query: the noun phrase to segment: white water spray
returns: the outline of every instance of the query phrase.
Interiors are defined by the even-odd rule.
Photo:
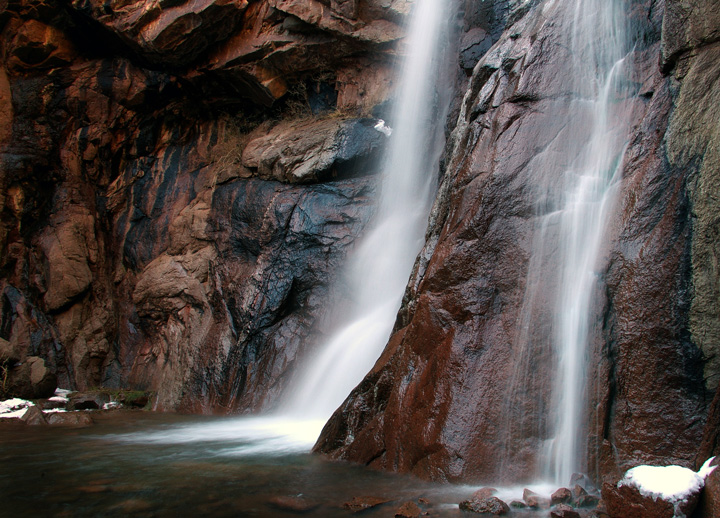
[[[436,176],[446,112],[436,87],[442,66],[449,14],[445,0],[417,0],[412,17],[407,44],[407,55],[402,74],[390,132],[383,123],[376,127],[390,138],[387,160],[384,165],[378,209],[372,227],[350,259],[347,281],[354,298],[354,307],[308,367],[284,408],[287,414],[326,420],[369,371],[380,355],[390,335],[414,261],[422,246],[431,202],[431,193]]]

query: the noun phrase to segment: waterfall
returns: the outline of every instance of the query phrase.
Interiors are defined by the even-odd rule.
[[[622,157],[627,141],[628,118],[622,112],[622,99],[627,95],[627,83],[622,79],[627,51],[624,10],[622,0],[575,0],[574,5],[574,18],[571,42],[573,89],[579,98],[572,101],[569,113],[570,134],[576,136],[569,149],[576,157],[562,177],[558,210],[546,216],[543,225],[554,224],[557,228],[559,289],[556,297],[553,339],[559,364],[553,394],[554,435],[547,464],[548,473],[558,485],[568,483],[573,472],[584,471],[585,445],[583,440],[586,430],[584,423],[586,392],[587,352],[592,304],[592,293],[596,283],[596,271],[606,225],[620,178]]]
[[[388,153],[382,169],[381,188],[374,223],[350,258],[346,281],[354,300],[353,307],[338,324],[337,330],[306,367],[285,406],[285,411],[295,415],[326,420],[370,370],[388,341],[414,261],[422,246],[437,173],[447,102],[443,102],[436,88],[442,67],[449,16],[446,0],[416,0],[406,43],[407,50],[392,119]]]
[[[560,486],[568,484],[573,473],[586,471],[588,347],[591,339],[593,302],[603,258],[604,237],[622,174],[622,159],[628,140],[630,115],[625,101],[630,95],[630,50],[626,36],[626,0],[573,0],[560,3],[548,2],[558,20],[559,27],[571,28],[561,33],[570,56],[565,77],[556,79],[567,94],[559,98],[549,116],[561,127],[555,146],[541,161],[543,165],[534,171],[537,193],[536,220],[523,304],[518,321],[519,332],[514,347],[517,359],[506,402],[505,470],[516,459],[522,459],[530,449],[540,450],[536,476]],[[552,379],[550,391],[546,389],[547,379]]]

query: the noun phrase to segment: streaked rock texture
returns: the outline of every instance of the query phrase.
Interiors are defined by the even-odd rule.
[[[313,2],[222,0],[21,1],[0,3],[3,57],[0,78],[0,236],[3,293],[0,334],[16,362],[40,356],[62,387],[130,386],[157,391],[156,408],[208,412],[250,411],[273,405],[289,377],[297,355],[314,344],[311,334],[323,334],[322,314],[343,299],[331,296],[331,282],[372,212],[373,174],[387,137],[374,129],[373,112],[383,113],[393,90],[392,66],[401,47],[402,25],[411,4],[404,2]]]
[[[447,151],[447,167],[432,217],[426,246],[418,259],[390,342],[373,369],[328,422],[315,450],[379,468],[409,472],[428,479],[486,481],[532,479],[538,471],[538,453],[552,433],[547,408],[554,372],[552,352],[542,346],[549,331],[538,325],[524,331],[520,317],[535,223],[533,180],[549,171],[542,164],[562,149],[560,118],[547,116],[569,92],[562,89],[567,50],[557,44],[557,31],[567,31],[553,16],[557,2],[534,2],[510,19],[511,25],[474,68]],[[627,16],[637,44],[633,53],[635,90],[624,103],[632,123],[617,205],[609,230],[596,290],[590,340],[587,432],[588,470],[593,478],[615,480],[628,468],[641,463],[694,465],[718,374],[715,333],[718,324],[717,263],[717,203],[709,203],[718,177],[715,156],[718,142],[716,108],[716,17],[714,2],[687,2],[627,1]],[[542,289],[534,310],[547,313],[552,301],[543,299]],[[461,46],[469,60],[473,46],[465,41]],[[711,441],[716,418],[704,433]],[[551,284],[551,274],[541,280]]]
[[[247,412],[274,407],[291,377],[296,360],[330,329],[329,314],[343,308],[344,289],[331,283],[373,211],[375,163],[387,139],[373,124],[389,115],[396,59],[404,52],[401,27],[413,3],[408,0],[0,0],[0,360],[6,365],[38,360],[63,388],[134,387],[157,392],[155,408],[199,412]],[[559,3],[546,0],[465,0],[457,47],[456,96],[452,106],[442,178],[425,247],[416,263],[393,335],[380,360],[327,424],[316,448],[334,457],[447,481],[533,477],[541,444],[552,434],[546,411],[554,360],[545,348],[519,348],[519,321],[536,218],[537,180],[549,155],[562,152],[562,126],[546,114],[562,109],[562,98],[574,95],[562,81],[568,50],[557,43],[561,27],[552,16]],[[617,205],[598,277],[591,335],[587,432],[588,470],[595,479],[618,477],[626,468],[640,463],[693,465],[718,452],[719,395],[709,409],[720,378],[719,173],[720,39],[717,7],[712,0],[627,0],[627,14],[635,41],[632,95],[620,101],[632,121]],[[530,342],[545,340],[547,328],[527,329]],[[549,312],[549,301],[537,300],[538,312]]]

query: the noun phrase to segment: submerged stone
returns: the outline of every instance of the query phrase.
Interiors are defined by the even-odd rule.
[[[309,512],[319,507],[319,504],[307,500],[301,496],[279,496],[271,499],[268,503],[271,506],[284,511],[288,511],[298,513],[304,513]]]
[[[342,507],[353,512],[358,512],[373,508],[391,501],[385,498],[369,496],[362,496],[360,497],[356,496],[349,501],[344,503]]]

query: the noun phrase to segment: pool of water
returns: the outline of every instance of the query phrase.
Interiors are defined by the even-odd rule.
[[[304,512],[303,516],[326,517],[353,516],[342,505],[355,497],[369,496],[386,499],[388,503],[363,512],[362,516],[391,518],[405,501],[420,502],[430,516],[447,517],[465,516],[456,504],[470,496],[477,487],[433,484],[407,476],[379,472],[347,463],[330,461],[307,453],[315,437],[317,423],[306,423],[306,428],[271,419],[216,418],[126,411],[93,413],[94,426],[76,429],[49,427],[0,427],[0,515],[18,517],[57,516],[77,517],[152,516],[275,517],[298,516],[298,512],[278,506],[278,498],[299,497],[312,508]],[[542,516],[548,513],[517,513],[513,516]]]

